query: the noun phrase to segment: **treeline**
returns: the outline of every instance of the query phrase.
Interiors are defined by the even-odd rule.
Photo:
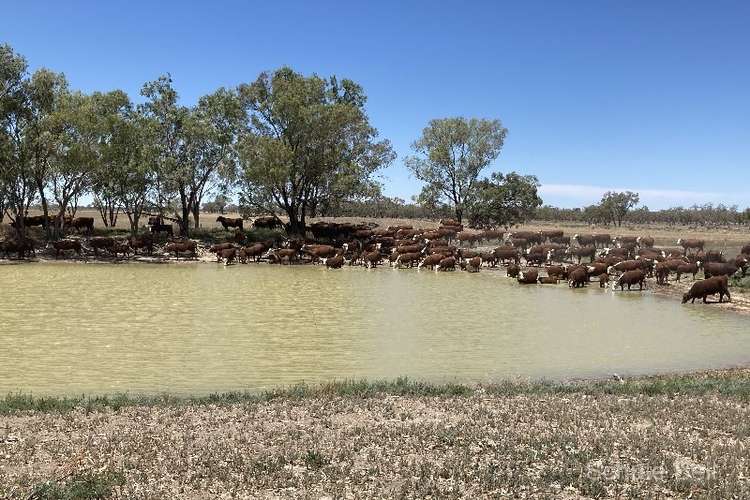
[[[139,104],[121,90],[86,93],[69,88],[65,75],[44,68],[29,73],[27,61],[9,46],[0,46],[0,213],[10,218],[20,238],[25,238],[25,219],[31,206],[41,206],[47,238],[61,235],[66,215],[74,214],[82,197],[92,198],[105,226],[113,226],[119,217],[126,216],[135,234],[146,215],[157,214],[178,224],[182,236],[198,225],[204,204],[222,211],[230,204],[227,195],[235,196],[242,213],[284,215],[287,232],[300,234],[305,231],[307,217],[334,212],[361,213],[365,206],[377,207],[376,213],[408,211],[407,204],[391,204],[382,194],[377,172],[394,161],[396,156],[388,140],[380,139],[365,110],[367,98],[362,87],[351,80],[302,75],[286,67],[260,74],[256,80],[203,95],[193,106],[182,105],[169,74],[143,84]],[[537,178],[510,173],[480,178],[480,173],[499,155],[507,132],[499,120],[450,118],[432,120],[412,146],[414,154],[404,159],[405,166],[425,185],[412,215],[454,213],[459,220],[466,215],[474,224],[491,225],[515,223],[529,216],[542,202],[537,193]]]
[[[717,226],[750,225],[750,208],[742,210],[735,206],[715,205],[714,204],[694,205],[690,207],[675,207],[658,210],[651,210],[647,207],[640,207],[628,211],[625,218],[627,222],[635,224],[655,224],[697,226]],[[534,219],[544,221],[579,222],[590,224],[609,224],[613,221],[596,205],[580,208],[560,208],[547,205],[537,208]]]

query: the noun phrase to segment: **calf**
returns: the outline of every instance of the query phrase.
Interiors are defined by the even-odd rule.
[[[506,273],[507,277],[512,278],[514,278],[518,276],[520,272],[520,267],[517,263],[513,263],[507,266]]]
[[[598,278],[600,287],[601,288],[606,288],[606,287],[610,280],[609,279],[609,275],[606,273],[601,273]]]
[[[690,299],[693,304],[696,298],[702,298],[703,302],[707,304],[707,296],[712,295],[719,294],[719,303],[723,302],[723,296],[727,295],[727,301],[731,301],[731,296],[728,287],[728,277],[725,275],[713,277],[698,281],[694,283],[688,292],[683,295],[682,304],[687,303]]]
[[[639,285],[639,290],[643,290],[645,282],[646,277],[646,273],[640,269],[629,271],[622,274],[618,279],[614,281],[612,285],[612,289],[615,290],[618,285],[623,292],[626,284],[629,290],[631,290],[631,286],[637,284]]]

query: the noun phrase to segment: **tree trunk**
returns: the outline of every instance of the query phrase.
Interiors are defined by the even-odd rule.
[[[49,209],[47,200],[44,194],[44,187],[42,182],[38,178],[37,183],[37,189],[39,193],[42,207],[43,215],[43,227],[45,232],[45,236],[47,240],[51,240],[51,234],[49,226]]]
[[[462,224],[463,212],[463,208],[459,207],[461,206],[456,205],[455,210],[455,215],[456,219],[459,224]]]
[[[194,226],[196,229],[199,228],[200,212],[200,207],[198,202],[197,201],[193,204],[192,209],[192,213],[194,221]]]
[[[304,213],[299,214],[296,206],[292,206],[286,209],[289,220],[286,226],[287,235],[291,237],[299,237],[304,238],[306,231]]]

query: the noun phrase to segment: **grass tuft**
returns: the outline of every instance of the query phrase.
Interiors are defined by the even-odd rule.
[[[401,377],[391,380],[343,380],[314,385],[304,383],[262,392],[235,392],[217,393],[201,396],[180,397],[167,394],[157,395],[137,395],[121,394],[94,396],[62,397],[35,396],[27,394],[7,394],[4,399],[0,399],[0,415],[22,412],[65,413],[77,409],[93,412],[107,410],[117,411],[123,408],[135,406],[154,406],[159,407],[221,405],[260,403],[275,400],[302,400],[312,398],[372,398],[385,395],[411,397],[470,397],[480,391],[484,394],[499,397],[546,395],[584,394],[588,395],[667,396],[677,395],[700,396],[712,394],[735,398],[744,401],[750,401],[750,370],[732,370],[705,372],[683,375],[667,375],[620,380],[599,380],[560,382],[544,380],[536,381],[522,381],[508,380],[481,386],[453,383],[432,383]]]
[[[28,498],[35,500],[69,500],[100,499],[107,498],[113,495],[114,488],[125,484],[125,478],[123,472],[113,472],[107,471],[99,473],[84,471],[75,474],[66,480],[52,480],[41,483],[36,486]]]

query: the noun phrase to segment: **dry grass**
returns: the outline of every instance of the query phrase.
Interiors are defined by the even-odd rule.
[[[301,388],[265,395],[164,402],[134,401],[134,405],[88,407],[81,405],[61,411],[15,410],[0,418],[0,489],[8,498],[23,498],[33,491],[64,491],[68,484],[104,488],[118,498],[315,497],[436,497],[668,497],[747,498],[750,493],[748,402],[750,398],[750,369],[679,376],[664,376],[623,382],[579,382],[570,384],[508,383],[487,387],[433,386],[402,381],[389,384],[353,383]]]

